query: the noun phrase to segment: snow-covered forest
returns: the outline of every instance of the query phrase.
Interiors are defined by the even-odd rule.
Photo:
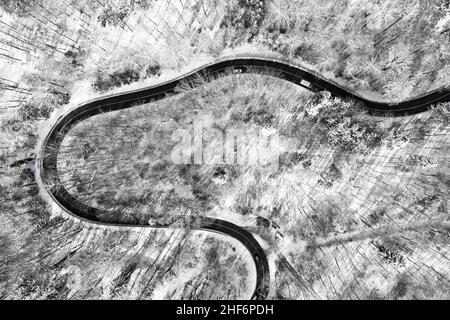
[[[249,299],[254,285],[254,266],[250,255],[240,243],[228,237],[192,230],[137,229],[125,231],[113,228],[94,227],[60,215],[41,196],[34,177],[36,152],[43,133],[58,115],[94,97],[140,88],[171,78],[198,65],[234,53],[254,53],[277,56],[314,71],[352,91],[376,100],[402,101],[450,84],[450,2],[441,0],[1,0],[0,11],[0,299]],[[127,221],[130,210],[141,219],[169,219],[174,208],[225,219],[246,227],[263,243],[272,269],[270,299],[448,299],[450,290],[448,203],[449,196],[450,116],[449,104],[436,105],[427,113],[404,118],[372,118],[351,101],[340,100],[323,93],[313,93],[265,75],[241,76],[237,75],[195,88],[180,88],[180,95],[160,102],[94,117],[77,126],[66,138],[58,161],[67,187],[85,201],[114,211],[114,221]],[[156,157],[170,149],[170,135],[150,143],[149,129],[164,121],[187,127],[197,116],[223,131],[229,125],[250,125],[274,128],[282,133],[280,167],[276,174],[266,174],[249,167],[175,167]],[[280,226],[278,232],[256,223],[261,217]],[[135,152],[136,145],[145,149],[142,153]]]

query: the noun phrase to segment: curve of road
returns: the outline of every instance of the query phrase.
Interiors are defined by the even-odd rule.
[[[185,81],[195,84],[195,80],[200,76],[210,81],[219,77],[232,74],[249,73],[268,73],[272,76],[285,80],[313,91],[329,91],[332,95],[361,102],[370,114],[381,116],[405,116],[427,111],[433,104],[450,101],[450,92],[449,87],[444,87],[406,101],[398,102],[385,102],[369,100],[312,71],[295,65],[283,59],[253,55],[236,55],[229,57],[223,58],[202,66],[177,78],[149,87],[94,99],[79,106],[59,118],[45,137],[38,156],[38,177],[53,201],[69,214],[86,222],[99,225],[109,225],[127,227],[138,227],[171,228],[163,225],[123,224],[108,223],[100,221],[98,217],[105,214],[104,210],[89,206],[72,196],[61,183],[57,166],[57,158],[61,144],[65,136],[75,125],[88,118],[98,114],[127,108],[160,100],[177,93],[176,88]],[[251,254],[256,267],[257,276],[256,286],[251,299],[265,299],[269,293],[270,276],[268,262],[264,251],[252,234],[243,228],[224,220],[200,217],[192,225],[194,229],[203,230],[225,234],[234,238],[241,242]]]

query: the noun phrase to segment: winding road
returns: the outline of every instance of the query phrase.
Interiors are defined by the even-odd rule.
[[[383,102],[369,100],[314,72],[295,65],[283,59],[252,55],[236,55],[229,57],[222,58],[169,81],[142,89],[106,96],[85,103],[72,110],[60,117],[46,135],[39,151],[37,176],[45,190],[56,204],[72,216],[90,223],[100,225],[109,225],[133,228],[139,227],[170,228],[170,226],[134,224],[118,224],[102,222],[97,218],[106,212],[100,209],[89,206],[72,196],[65,188],[60,180],[57,164],[57,159],[61,144],[66,134],[76,125],[82,121],[98,114],[127,108],[160,100],[177,93],[176,89],[184,80],[194,84],[200,75],[209,81],[226,75],[245,73],[262,73],[269,72],[271,76],[285,80],[313,91],[328,91],[334,96],[358,101],[363,103],[369,114],[381,116],[402,116],[415,114],[429,110],[433,104],[450,101],[450,92],[449,87],[441,88],[409,100],[400,102]],[[257,276],[256,286],[251,299],[265,299],[269,293],[270,275],[268,262],[264,251],[258,242],[249,231],[227,221],[205,217],[201,217],[193,225],[195,229],[219,233],[233,237],[242,243],[251,254],[256,267]]]

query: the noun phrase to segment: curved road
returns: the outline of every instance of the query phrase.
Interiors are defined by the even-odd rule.
[[[314,72],[295,65],[285,60],[254,55],[237,55],[220,59],[196,69],[172,80],[142,89],[102,97],[83,104],[59,118],[45,138],[38,156],[39,177],[49,195],[62,209],[79,219],[95,224],[128,227],[141,227],[170,228],[170,226],[155,225],[107,223],[99,221],[98,217],[105,213],[103,210],[89,206],[72,196],[61,183],[57,166],[57,158],[61,144],[66,134],[78,123],[88,118],[98,114],[132,107],[138,104],[143,104],[160,100],[177,93],[176,88],[184,81],[189,81],[194,84],[196,79],[201,76],[210,81],[219,77],[238,73],[264,73],[269,72],[271,76],[283,79],[313,91],[328,91],[334,96],[349,99],[353,99],[362,103],[370,114],[382,116],[399,116],[410,115],[426,111],[435,103],[450,101],[450,92],[448,87],[438,89],[410,100],[396,103],[375,101],[369,100],[325,78]],[[200,217],[192,226],[196,229],[210,231],[228,235],[240,241],[250,252],[256,265],[257,281],[252,299],[265,299],[269,293],[270,276],[268,262],[264,251],[254,237],[246,230],[227,221],[205,217]]]

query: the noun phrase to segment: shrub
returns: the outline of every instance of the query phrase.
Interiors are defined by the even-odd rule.
[[[442,122],[447,123],[449,120],[450,122],[450,103],[442,103],[438,104],[432,108],[432,112],[433,116]]]
[[[313,98],[311,102],[307,105],[306,110],[307,114],[312,116],[312,120],[316,125],[315,131],[326,138],[331,144],[340,148],[345,151],[354,151],[363,153],[367,153],[381,142],[381,134],[376,127],[369,124],[358,118],[359,107],[353,103],[344,101],[338,98],[331,98],[328,94],[319,93],[317,102],[317,97]]]
[[[242,16],[243,23],[245,28],[251,28],[254,32],[251,33],[257,33],[260,24],[264,17],[264,5],[263,1],[257,0],[239,0],[239,6],[244,9]]]
[[[282,33],[284,33],[295,23],[294,19],[290,16],[295,12],[296,8],[291,8],[290,4],[292,3],[288,0],[273,0],[268,3],[269,7],[268,8],[268,31],[272,32],[276,30]]]
[[[147,68],[145,72],[145,77],[148,78],[146,77],[156,76],[160,76],[161,74],[161,69],[160,65],[156,64],[150,64]]]
[[[353,151],[366,152],[371,149],[371,147],[374,143],[375,137],[372,133],[368,132],[366,128],[360,126],[360,124],[354,122],[350,117],[344,117],[340,119],[327,118],[327,126],[329,130],[326,134],[329,142],[334,145],[338,146],[347,151]]]
[[[255,110],[255,108],[251,106],[248,106],[244,113],[242,121],[246,123],[253,121],[256,124],[260,126],[268,126],[272,125],[275,119],[275,116],[268,110],[259,108]]]
[[[323,185],[327,188],[331,188],[334,182],[342,178],[342,173],[337,167],[335,163],[332,163],[327,170],[322,176],[323,180],[325,181],[321,180],[318,183]]]
[[[395,237],[384,237],[375,242],[371,243],[378,249],[378,253],[381,258],[383,262],[402,265],[404,264],[404,258],[403,253],[410,253],[411,251],[403,242],[400,238],[393,236]]]
[[[4,11],[8,13],[12,13],[16,14],[20,16],[24,16],[36,5],[41,3],[41,0],[1,0],[0,2],[0,6]]]
[[[68,102],[68,97],[61,94],[45,93],[43,94],[35,94],[31,96],[25,104],[19,108],[18,113],[23,121],[34,120],[41,118],[47,119],[55,108],[64,104]]]
[[[399,251],[395,251],[382,245],[381,245],[379,246],[378,247],[379,253],[383,261],[385,261],[391,263],[400,263],[400,265],[403,261],[403,257]]]
[[[138,65],[134,64],[129,64],[126,66],[109,74],[101,71],[97,71],[94,76],[95,78],[94,82],[92,85],[96,91],[104,92],[120,86],[127,85],[140,80],[154,76],[161,76],[161,66],[156,63],[149,63],[145,69]],[[143,74],[140,73],[145,70]]]
[[[394,300],[404,297],[407,294],[408,288],[411,284],[409,278],[405,273],[399,275],[394,286],[391,291],[391,295]]]
[[[411,171],[411,169],[419,167],[422,168],[426,167],[433,164],[433,162],[429,157],[422,155],[410,154],[403,163],[399,163],[394,166],[398,169],[403,172],[407,172]]]
[[[334,226],[335,218],[337,217],[337,213],[334,209],[330,208],[326,208],[328,209],[321,211],[316,214],[312,215],[311,218],[314,222],[315,226],[314,227],[316,234],[323,236],[327,236],[328,234],[334,230]]]
[[[81,67],[85,58],[86,54],[86,51],[82,49],[78,50],[69,50],[64,53],[64,56],[69,59],[71,64],[74,68]]]
[[[383,207],[384,208],[378,208],[373,211],[369,216],[369,221],[371,225],[374,225],[378,223],[383,219],[386,214],[387,210]]]
[[[107,91],[115,87],[119,87],[125,85],[138,81],[140,78],[140,73],[136,70],[131,68],[127,68],[121,71],[116,71],[111,74],[106,74],[98,72],[95,77],[96,77],[95,82],[94,80],[93,86],[96,90],[102,92]]]
[[[285,152],[280,155],[280,167],[283,168],[288,169],[292,167],[305,160],[308,160],[307,157],[306,153],[297,151],[287,151],[289,152]]]
[[[145,10],[149,9],[151,7],[150,4],[153,0],[131,0],[131,5],[139,8]]]
[[[259,0],[238,0],[238,5],[232,8],[228,11],[221,24],[221,28],[224,27],[229,26],[233,27],[237,30],[250,30],[251,35],[255,35],[259,32],[259,28],[265,16],[265,9],[264,2]]]
[[[110,7],[104,9],[100,15],[98,17],[98,21],[101,23],[102,27],[106,27],[108,25],[116,26],[123,23],[123,20],[128,16],[130,12],[127,6],[122,6],[115,10]]]

